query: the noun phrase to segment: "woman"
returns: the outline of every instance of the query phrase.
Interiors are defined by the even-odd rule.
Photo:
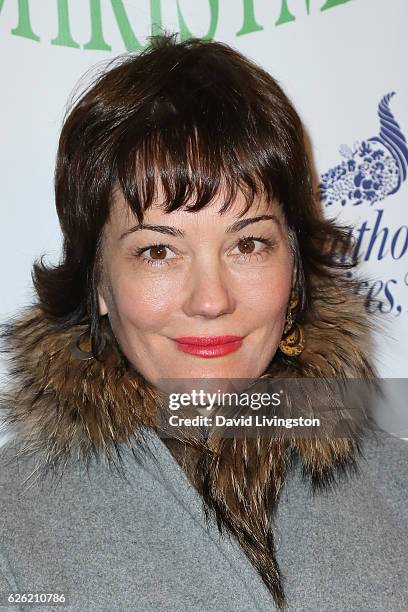
[[[211,428],[165,428],[170,408],[163,402],[178,380],[288,380],[294,407],[311,415],[319,380],[376,379],[371,359],[371,323],[349,271],[354,265],[345,229],[323,218],[315,200],[300,118],[277,83],[266,72],[223,43],[192,40],[180,43],[168,35],[154,38],[147,51],[121,60],[98,78],[69,111],[61,133],[56,168],[56,204],[63,235],[63,259],[56,267],[36,262],[32,274],[38,300],[2,328],[14,383],[1,400],[6,423],[15,435],[1,451],[1,507],[0,592],[52,594],[52,605],[78,610],[354,610],[403,610],[407,604],[406,472],[407,446],[382,432],[373,437],[371,419],[351,415],[356,406],[363,414],[367,407],[360,399],[342,407],[348,423],[340,432],[331,411],[320,434],[223,434]]]

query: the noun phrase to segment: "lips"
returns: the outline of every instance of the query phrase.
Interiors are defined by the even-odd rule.
[[[242,345],[243,337],[234,335],[226,335],[222,336],[194,337],[193,336],[179,337],[174,339],[179,350],[186,353],[206,358],[217,357],[222,356],[235,351]]]
[[[175,338],[175,341],[182,344],[186,344],[200,346],[215,346],[237,341],[243,339],[243,336],[229,335],[222,336],[218,336],[198,337],[191,336]]]

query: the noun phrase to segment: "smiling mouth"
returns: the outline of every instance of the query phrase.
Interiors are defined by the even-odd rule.
[[[238,350],[242,344],[244,338],[241,336],[230,336],[191,337],[193,336],[175,338],[174,340],[178,349],[183,352],[200,357],[207,358],[219,357]]]

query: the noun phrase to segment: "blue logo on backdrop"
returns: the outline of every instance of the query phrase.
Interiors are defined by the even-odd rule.
[[[349,203],[355,206],[367,202],[371,205],[398,191],[402,183],[407,178],[408,156],[408,147],[406,139],[392,113],[389,107],[390,99],[396,94],[393,92],[383,97],[378,108],[378,113],[380,121],[380,131],[379,136],[375,136],[355,145],[354,150],[346,145],[340,146],[340,152],[346,159],[338,165],[322,175],[320,187],[322,200],[326,206],[337,204],[344,206]]]
[[[390,101],[396,92],[392,92],[383,97],[378,107],[380,126],[379,134],[355,144],[353,149],[344,144],[340,148],[340,152],[344,158],[342,162],[322,175],[319,187],[322,201],[326,208],[335,208],[347,206],[360,207],[366,212],[370,211],[370,218],[359,222],[358,226],[353,228],[352,233],[355,240],[354,256],[362,261],[374,260],[380,261],[386,258],[392,261],[401,260],[408,252],[408,225],[402,225],[392,229],[387,226],[384,216],[384,209],[373,205],[396,193],[407,179],[408,159],[408,146],[407,141],[389,107]],[[360,288],[367,291],[366,309],[386,313],[392,313],[396,316],[408,310],[395,299],[395,293],[400,293],[400,288],[404,287],[406,292],[408,285],[408,272],[401,278],[378,279]]]

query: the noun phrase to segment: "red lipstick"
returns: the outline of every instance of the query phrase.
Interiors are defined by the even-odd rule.
[[[237,350],[242,345],[243,337],[241,336],[226,335],[222,336],[195,337],[193,336],[179,337],[174,339],[178,349],[186,353],[206,358],[217,357],[222,356]]]

